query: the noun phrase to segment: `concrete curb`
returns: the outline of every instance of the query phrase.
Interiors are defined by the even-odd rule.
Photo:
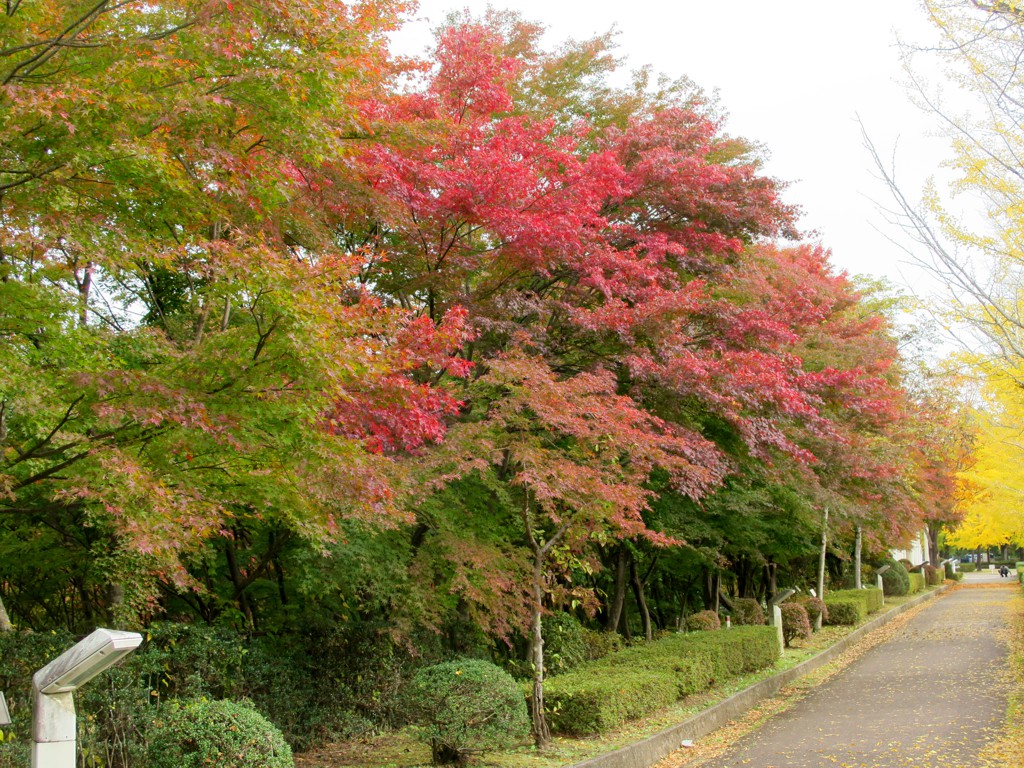
[[[576,764],[569,768],[648,768],[679,749],[683,740],[695,740],[714,731],[753,708],[758,703],[774,696],[789,683],[818,669],[860,641],[866,635],[884,625],[902,613],[944,592],[949,587],[945,585],[921,595],[872,619],[824,651],[794,667],[753,685],[698,714],[653,736],[636,743]]]

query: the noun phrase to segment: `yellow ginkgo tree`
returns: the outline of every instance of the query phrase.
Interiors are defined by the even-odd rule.
[[[1011,545],[1024,546],[1024,410],[1024,397],[1019,382],[1024,373],[1024,366],[1018,361],[991,359],[974,361],[975,368],[984,376],[984,407],[978,408],[973,465],[959,474],[960,488],[960,505],[964,515],[961,525],[948,537],[949,544],[966,549]]]

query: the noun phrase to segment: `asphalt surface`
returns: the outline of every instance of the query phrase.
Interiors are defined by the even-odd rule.
[[[717,758],[695,764],[705,768],[814,768],[825,766],[856,768],[965,768],[976,765],[980,750],[996,736],[1005,716],[1009,690],[1005,675],[1007,649],[998,636],[1006,628],[1007,606],[1018,588],[1015,581],[987,573],[965,574],[965,588],[954,589],[931,602],[892,635],[892,639],[874,647],[786,711],[771,719],[766,725],[743,737]]]

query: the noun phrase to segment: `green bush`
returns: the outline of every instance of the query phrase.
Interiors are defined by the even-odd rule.
[[[598,733],[617,727],[628,720],[648,714],[682,697],[707,690],[711,685],[748,672],[769,667],[777,660],[780,651],[775,629],[763,626],[741,626],[728,631],[676,634],[654,642],[632,647],[548,680],[545,689],[546,706],[553,732],[568,734]],[[645,685],[652,691],[649,696],[644,693]]]
[[[925,587],[925,575],[919,572],[908,573],[909,586],[907,594],[914,594],[922,591]]]
[[[584,638],[582,626],[576,618],[566,612],[557,612],[543,617],[542,624],[542,632],[544,640],[544,659],[546,670],[552,674],[556,674],[570,670],[587,659],[588,649]]]
[[[582,637],[584,644],[586,661],[592,661],[600,659],[611,654],[622,650],[625,646],[621,635],[615,632],[593,630],[584,628],[582,632]]]
[[[717,630],[721,628],[721,621],[717,613],[709,610],[705,610],[690,615],[686,617],[684,624],[686,630],[691,632],[696,631],[704,631]]]
[[[819,615],[823,624],[827,621],[827,607],[822,599],[808,596],[791,602],[802,605],[805,609],[808,615],[808,619],[812,626],[817,622]]]
[[[294,765],[290,748],[277,728],[249,704],[225,700],[215,701],[197,699],[166,705],[162,714],[156,718],[149,731],[148,768],[203,768],[214,765],[220,768],[290,768]]]
[[[942,584],[945,578],[945,575],[943,569],[929,565],[925,565],[923,569],[926,583],[927,586],[937,586]]]
[[[619,670],[615,676],[609,676],[605,670],[590,670],[583,667],[562,676],[551,678],[545,686],[545,703],[552,732],[569,735],[581,735],[607,732],[673,703],[678,697],[676,684],[671,674],[640,670]]]
[[[828,596],[825,601],[828,614],[827,624],[832,625],[852,626],[861,622],[866,615],[865,605],[862,600],[846,598],[839,598]]]
[[[14,725],[4,728],[5,740],[11,738],[26,744],[31,744],[32,696],[31,680],[34,672],[74,645],[75,640],[68,632],[0,632],[0,690],[4,691]]]
[[[374,724],[366,715],[371,712],[384,726],[390,722],[381,715],[397,708],[393,703],[394,694],[387,682],[387,673],[396,674],[386,655],[382,655],[377,665],[368,667],[357,691],[351,689],[347,666],[336,663],[340,652],[333,635],[311,638],[255,637],[248,647],[242,685],[244,695],[281,730],[295,751],[304,751],[319,745],[359,737],[374,729]]]
[[[408,686],[404,699],[420,740],[431,745],[434,764],[463,764],[471,754],[501,749],[518,745],[529,737],[530,725],[525,700],[519,687],[510,675],[490,662],[474,659],[460,659],[423,668],[417,672]]]
[[[750,598],[737,598],[732,600],[733,609],[732,614],[732,621],[734,625],[749,626],[765,625],[765,618],[763,610],[760,604],[756,599]]]
[[[884,592],[876,587],[859,590],[866,595],[867,609],[867,613],[873,613],[881,610],[884,606]]]
[[[785,645],[789,647],[792,641],[798,638],[806,639],[810,637],[812,633],[807,610],[802,604],[793,602],[783,602],[781,606],[782,626]]]
[[[831,591],[826,595],[827,601],[833,599],[856,600],[862,604],[864,616],[879,610],[883,607],[883,592],[876,587],[863,589],[838,590]]]
[[[903,563],[890,558],[883,561],[880,565],[887,565],[892,566],[882,574],[884,596],[900,596],[908,594],[910,586],[909,574]]]
[[[976,572],[977,568],[976,564],[972,562],[962,563],[958,566],[960,571],[965,573]]]

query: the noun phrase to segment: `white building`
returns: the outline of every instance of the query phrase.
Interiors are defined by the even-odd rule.
[[[907,549],[893,550],[891,552],[892,557],[897,560],[907,560],[916,566],[930,561],[929,543],[926,531],[922,530],[912,539]]]

